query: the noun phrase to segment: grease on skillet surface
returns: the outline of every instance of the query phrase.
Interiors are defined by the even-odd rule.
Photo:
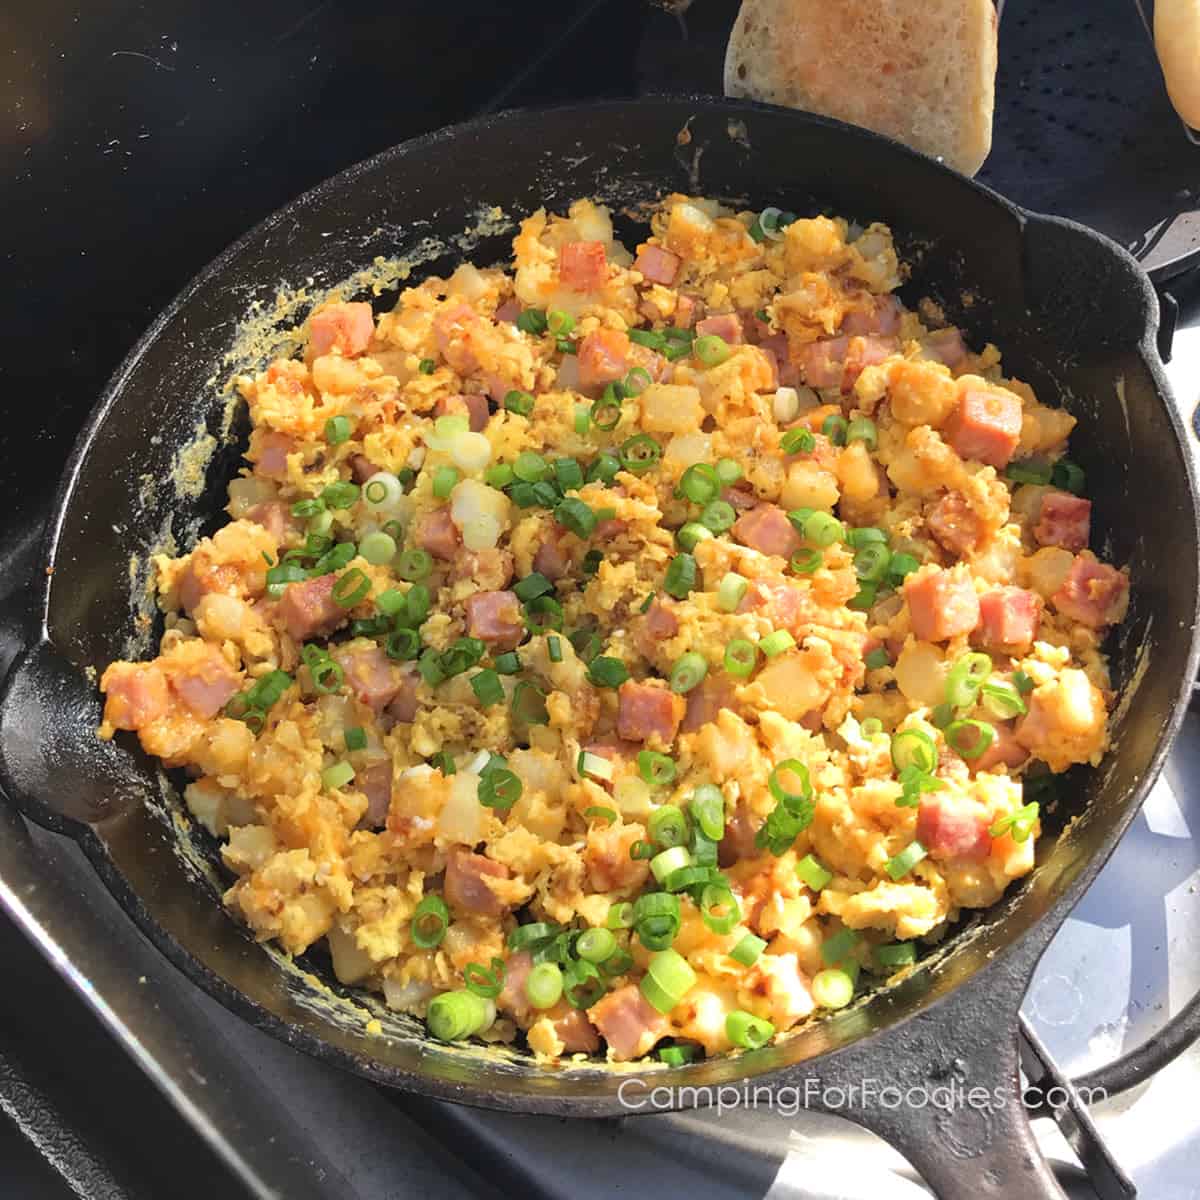
[[[247,469],[229,488],[230,523],[182,557],[155,561],[167,628],[156,660],[108,666],[103,737],[135,729],[147,752],[193,775],[184,797],[236,876],[225,901],[257,934],[297,954],[326,937],[338,978],[375,989],[445,1038],[525,1039],[535,1054],[688,1057],[753,1046],[905,967],[967,908],[986,906],[1033,866],[1039,807],[1053,792],[1053,773],[1104,756],[1110,685],[1100,639],[1128,606],[1128,577],[1091,554],[1083,474],[1065,455],[1074,420],[1002,373],[997,349],[970,350],[930,303],[908,312],[891,294],[903,277],[887,228],[768,211],[737,214],[708,200],[674,195],[663,200],[635,257],[614,240],[607,211],[579,200],[566,218],[534,213],[514,240],[514,270],[461,267],[409,290],[378,320],[366,303],[331,302],[309,318],[306,355],[237,381],[253,418]]]

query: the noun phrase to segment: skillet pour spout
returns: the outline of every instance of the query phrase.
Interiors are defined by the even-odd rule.
[[[895,1143],[944,1197],[1060,1196],[1020,1105],[1016,1042],[1018,1005],[1039,955],[1113,849],[1157,774],[1182,717],[1197,665],[1198,536],[1195,480],[1155,347],[1157,304],[1152,287],[1129,255],[1096,234],[1066,221],[1028,215],[976,183],[881,137],[807,114],[724,100],[665,97],[504,114],[432,134],[387,151],[303,195],[236,243],[187,287],[128,355],[83,430],[63,478],[47,540],[39,631],[0,693],[0,784],[23,814],[76,840],[135,922],[184,973],[235,1012],[290,1044],[377,1082],[441,1099],[522,1112],[594,1117],[632,1114],[630,1078],[671,1085],[670,1106],[712,1102],[716,1086],[797,1086],[807,1101],[868,1125]],[[170,539],[187,546],[220,508],[243,447],[225,395],[211,383],[230,374],[226,356],[253,311],[261,356],[304,311],[264,318],[281,288],[306,282],[315,296],[375,261],[424,250],[423,270],[444,274],[462,254],[462,229],[474,228],[470,258],[482,264],[504,256],[518,215],[590,195],[619,211],[617,235],[630,243],[638,204],[670,191],[700,192],[746,203],[888,222],[913,270],[904,295],[935,298],[975,344],[1000,343],[1013,373],[1081,418],[1075,452],[1090,481],[1094,526],[1107,560],[1131,567],[1132,611],[1110,648],[1115,683],[1125,694],[1113,718],[1114,751],[1100,768],[1070,774],[1063,809],[1048,821],[1033,875],[898,984],[760,1050],[674,1068],[539,1064],[520,1053],[438,1045],[415,1023],[341,987],[322,961],[291,962],[257,945],[220,907],[221,873],[212,843],[189,828],[177,791],[130,742],[98,743],[95,673],[155,634],[144,584],[148,554]],[[886,1085],[987,1089],[990,1103],[891,1107],[878,1093]],[[198,422],[212,441],[202,485],[139,487],[139,480],[179,480],[181,455],[195,455]],[[858,1084],[860,1103],[838,1106],[827,1089]]]

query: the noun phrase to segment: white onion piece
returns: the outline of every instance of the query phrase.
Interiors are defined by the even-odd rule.
[[[776,390],[773,402],[773,414],[776,422],[782,425],[790,423],[798,417],[800,409],[800,400],[796,389],[792,387],[782,386]]]
[[[451,777],[447,798],[438,815],[436,825],[438,835],[451,842],[473,845],[482,839],[483,809],[478,800],[479,775],[471,771],[458,772]]]
[[[463,546],[469,551],[476,552],[495,547],[500,539],[502,531],[501,523],[491,514],[482,514],[464,523],[462,530]]]
[[[564,355],[556,377],[557,386],[563,390],[579,391],[581,385],[578,360],[577,355]]]
[[[428,448],[439,451],[449,450],[454,440],[461,434],[469,431],[469,419],[461,414],[448,414],[436,419],[433,429],[425,433],[423,439]]]
[[[412,1011],[420,1009],[434,994],[435,990],[431,984],[422,980],[414,980],[403,984],[394,979],[386,978],[381,982],[386,1003],[389,1008],[400,1011]]]
[[[236,520],[244,516],[246,512],[260,504],[274,499],[277,494],[277,486],[273,482],[251,476],[236,478],[229,483],[228,490],[230,515]]]
[[[591,204],[579,206],[572,214],[572,220],[580,241],[599,241],[607,245],[611,243],[613,238],[613,228],[611,218],[607,209]]]
[[[475,479],[463,479],[455,486],[451,494],[451,518],[461,531],[481,517],[490,517],[496,524],[498,535],[507,525],[511,503],[505,494]]]
[[[488,284],[486,279],[472,263],[462,263],[447,280],[447,294],[462,296],[468,300],[475,300],[483,297],[488,291]]]
[[[675,211],[680,219],[698,230],[709,231],[715,228],[715,222],[711,216],[693,203],[681,204]]]
[[[614,790],[614,798],[620,811],[624,815],[634,817],[643,817],[649,815],[653,808],[650,786],[640,778],[633,776],[624,776],[615,783]]]
[[[468,431],[460,434],[453,440],[449,448],[451,460],[463,470],[469,472],[482,471],[491,461],[491,445],[485,434]]]
[[[380,471],[369,478],[364,484],[362,490],[362,498],[368,508],[376,510],[391,508],[403,497],[403,488],[398,478],[390,472]]]

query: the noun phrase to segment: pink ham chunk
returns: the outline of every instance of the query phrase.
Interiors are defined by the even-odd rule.
[[[698,322],[695,327],[696,336],[718,336],[728,344],[742,344],[744,340],[742,322],[736,313],[726,313],[709,316]]]
[[[527,1027],[534,1010],[526,994],[525,985],[533,965],[531,952],[523,950],[510,954],[505,961],[505,971],[503,988],[496,1000],[497,1010],[511,1017],[520,1027]]]
[[[1042,601],[1036,593],[1017,587],[1000,587],[985,593],[979,598],[980,624],[977,634],[978,643],[987,648],[1010,652],[1027,650],[1036,636],[1041,617]]]
[[[665,683],[641,683],[628,680],[619,689],[618,700],[617,733],[620,738],[640,742],[654,742],[667,747],[673,742],[684,714],[685,704],[682,697],[669,690]]]
[[[946,439],[962,459],[981,462],[999,469],[1008,465],[1018,445],[1022,424],[1021,400],[1012,392],[964,388],[959,397],[958,404],[943,428]]]
[[[632,268],[641,273],[648,282],[670,286],[674,281],[682,261],[679,256],[661,247],[648,244],[640,248]]]
[[[418,546],[430,552],[434,557],[444,560],[453,559],[457,553],[460,542],[459,530],[453,521],[448,506],[428,512],[420,519],[415,532],[415,539]]]
[[[570,1054],[584,1053],[591,1054],[599,1050],[600,1046],[599,1034],[585,1013],[572,1007],[563,1000],[547,1013],[553,1024],[555,1033],[563,1047],[563,1053]]]
[[[117,729],[138,730],[161,718],[167,711],[169,700],[166,678],[156,664],[117,662],[107,668],[101,681],[101,689],[106,695],[104,720]]]
[[[987,527],[968,502],[959,492],[949,492],[934,504],[926,515],[926,522],[931,534],[940,545],[955,555],[974,554],[986,537]]]
[[[572,560],[566,535],[556,528],[556,532],[549,534],[539,545],[533,556],[533,570],[554,582],[565,575],[571,566]]]
[[[829,388],[838,387],[842,384],[849,341],[846,337],[819,340],[802,346],[794,358],[802,381],[812,388]]]
[[[1128,607],[1129,578],[1122,572],[1098,560],[1087,550],[1077,555],[1063,584],[1051,598],[1051,602],[1058,612],[1091,628],[1097,628],[1118,623],[1123,619]]]
[[[958,329],[952,327],[933,331],[923,342],[923,352],[926,358],[939,362],[953,370],[962,364],[967,355],[967,349]]]
[[[580,385],[586,389],[593,389],[623,378],[627,370],[630,350],[630,340],[623,331],[601,328],[589,334],[580,342],[577,355]]]
[[[679,293],[676,303],[676,310],[674,316],[674,326],[678,328],[692,328],[694,324],[701,314],[703,307],[700,301],[694,297]]]
[[[484,641],[495,648],[511,649],[521,641],[526,632],[520,601],[514,592],[506,591],[477,592],[466,600],[468,630],[471,636]]]
[[[733,683],[726,674],[709,672],[699,685],[687,692],[685,716],[680,729],[684,733],[695,732],[715,720],[722,709],[734,710],[736,706]]]
[[[894,338],[871,335],[851,338],[848,345],[841,384],[843,390],[848,392],[866,367],[880,364],[898,350],[898,341]]]
[[[238,675],[217,648],[211,645],[206,645],[207,654],[189,665],[188,671],[173,672],[168,680],[171,689],[193,713],[202,718],[209,719],[215,716],[238,690]]]
[[[360,822],[362,827],[370,829],[382,829],[386,823],[391,802],[393,773],[391,759],[372,764],[356,773],[352,786],[363,793],[367,797],[368,807]]]
[[[1003,765],[1012,768],[1020,767],[1029,757],[1029,751],[1017,741],[1014,731],[1014,723],[1010,721],[994,721],[990,722],[994,731],[994,738],[987,750],[968,764],[972,774],[983,772],[994,772],[997,767]]]
[[[381,470],[364,455],[358,454],[351,457],[350,462],[353,481],[360,485],[366,482]]]
[[[740,543],[764,554],[789,558],[802,547],[802,539],[792,525],[783,509],[773,504],[761,504],[738,517],[732,529],[733,537]]]
[[[461,374],[471,374],[480,364],[470,341],[479,324],[478,314],[467,303],[459,302],[442,307],[434,318],[432,324],[435,341],[442,355],[452,368]]]
[[[277,611],[289,635],[297,642],[308,639],[319,633],[328,633],[348,617],[349,610],[338,604],[331,596],[337,578],[336,574],[330,573],[316,578],[287,585],[278,604]]]
[[[504,913],[506,907],[487,884],[487,878],[506,879],[510,876],[508,867],[461,847],[454,847],[448,852],[443,887],[445,899],[452,909],[460,913],[470,913],[495,917]]]
[[[515,298],[510,298],[498,306],[494,315],[495,321],[500,322],[515,323],[521,312],[521,306]]]
[[[562,244],[559,254],[559,278],[563,286],[578,292],[590,292],[602,287],[607,278],[608,268],[604,243],[597,241],[577,241]]]
[[[283,433],[268,431],[258,441],[255,473],[262,476],[277,477],[285,475],[287,470],[287,456],[297,448],[294,439]]]
[[[399,669],[383,652],[378,646],[360,647],[337,652],[334,657],[342,667],[346,684],[353,695],[378,713],[391,703],[400,690],[402,681]]]
[[[847,335],[878,335],[888,337],[895,335],[899,330],[901,315],[901,305],[892,295],[871,298],[865,307],[848,312],[843,319],[840,332]]]
[[[970,574],[934,569],[909,578],[903,589],[909,609],[912,632],[920,640],[933,642],[942,641],[972,632],[980,623],[980,604]]]
[[[462,415],[468,417],[470,431],[475,432],[483,432],[490,417],[488,397],[480,394],[463,395],[457,394],[438,399],[436,407],[436,415]],[[505,384],[504,389],[506,395],[509,389]]]
[[[404,667],[400,673],[400,685],[394,697],[386,708],[387,716],[396,722],[410,723],[414,720],[418,706],[417,688],[418,677],[411,667]]]
[[[761,853],[756,844],[757,833],[762,823],[744,800],[739,800],[732,816],[727,819],[723,837],[718,846],[718,864],[723,867],[729,867],[742,860],[752,858]]]
[[[627,1061],[643,1056],[660,1040],[671,1031],[668,1020],[647,1002],[636,984],[628,984],[604,997],[588,1011],[588,1016],[608,1045],[616,1061]]]
[[[366,352],[374,332],[374,320],[371,304],[364,302],[330,304],[312,315],[309,327],[309,345],[314,358],[336,350],[346,357],[353,357]]]
[[[245,518],[258,524],[269,531],[277,542],[282,541],[288,533],[298,531],[300,524],[291,514],[289,505],[281,501],[267,501],[254,506],[246,512]]]
[[[1044,494],[1038,519],[1033,529],[1034,538],[1041,546],[1057,546],[1076,553],[1087,547],[1090,534],[1091,501],[1064,491],[1051,491]]]
[[[985,860],[990,854],[992,841],[987,817],[971,802],[947,794],[933,793],[922,796],[916,828],[916,839],[934,859],[964,859],[977,862]]]
[[[678,620],[671,605],[666,602],[656,600],[646,613],[643,619],[643,628],[650,639],[656,642],[667,640],[677,635],[679,626]]]

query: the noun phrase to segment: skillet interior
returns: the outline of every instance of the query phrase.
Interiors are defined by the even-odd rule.
[[[264,953],[218,906],[212,841],[185,829],[178,796],[127,736],[106,747],[91,737],[100,709],[87,668],[97,668],[157,634],[144,589],[146,553],[173,537],[182,545],[213,526],[242,448],[220,387],[232,368],[225,357],[254,304],[270,308],[281,285],[320,292],[380,257],[401,255],[433,236],[447,248],[421,269],[441,272],[464,251],[454,239],[491,205],[514,217],[589,194],[622,208],[674,189],[891,223],[914,272],[905,297],[936,296],[975,343],[992,339],[1004,350],[1007,369],[1081,417],[1072,452],[1088,472],[1097,542],[1105,558],[1132,567],[1134,604],[1112,652],[1115,679],[1131,689],[1115,720],[1116,751],[1099,771],[1075,771],[1032,877],[949,946],[937,970],[921,970],[904,985],[753,1054],[685,1067],[679,1081],[718,1084],[800,1062],[905,1020],[998,957],[1036,924],[1053,927],[1110,852],[1158,767],[1194,665],[1198,538],[1192,488],[1179,430],[1151,349],[1156,313],[1153,293],[1130,259],[1083,230],[1024,214],[950,172],[875,136],[800,114],[718,101],[681,99],[618,103],[500,117],[409,143],[339,176],[261,225],[208,269],[159,320],[117,374],[71,465],[52,542],[46,620],[51,645],[10,697],[4,767],[37,816],[63,815],[118,897],[173,960],[226,1004],[294,1044],[380,1080],[441,1096],[518,1109],[592,1113],[616,1110],[617,1073],[593,1066],[545,1068],[517,1055],[448,1048],[424,1040],[418,1024],[345,999],[319,958],[293,967]],[[214,439],[211,460],[178,495],[179,455],[196,441],[198,419]],[[512,231],[500,229],[466,250],[477,263],[504,258]],[[379,1012],[385,1036],[367,1033],[364,1019]]]

